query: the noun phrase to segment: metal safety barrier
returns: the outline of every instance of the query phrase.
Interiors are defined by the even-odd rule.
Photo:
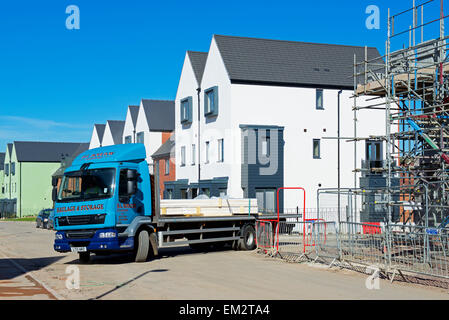
[[[403,273],[422,275],[449,279],[449,229],[428,228],[420,226],[406,225],[384,225],[379,223],[333,222],[312,219],[308,221],[257,221],[256,226],[258,247],[274,256],[278,256],[285,260],[299,262],[310,261],[314,262],[319,261],[332,265],[337,262],[341,265],[348,264],[357,270],[375,267],[387,274],[392,274],[391,281],[398,272],[404,277]]]

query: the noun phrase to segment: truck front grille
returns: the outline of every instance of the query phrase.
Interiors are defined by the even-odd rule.
[[[66,237],[69,239],[84,239],[91,238],[94,236],[95,232],[95,230],[82,230],[78,231],[67,231],[66,233]]]
[[[105,220],[105,214],[98,214],[94,215],[83,215],[71,216],[59,217],[58,220],[58,226],[82,225],[99,224],[103,224]]]

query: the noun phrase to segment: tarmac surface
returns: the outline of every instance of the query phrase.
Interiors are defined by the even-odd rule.
[[[187,247],[161,249],[159,258],[143,263],[134,263],[129,255],[93,256],[89,264],[80,264],[77,255],[72,253],[60,254],[53,250],[54,231],[35,228],[35,224],[31,222],[12,222],[0,221],[0,300],[7,299],[168,299],[192,300],[199,299],[241,299],[245,300],[260,299],[392,299],[404,300],[417,299],[449,299],[449,290],[396,281],[392,283],[381,279],[379,289],[367,289],[365,283],[368,275],[319,265],[290,263],[251,252],[225,250],[202,253],[196,252]],[[73,270],[79,270],[79,289],[70,280],[77,273]]]

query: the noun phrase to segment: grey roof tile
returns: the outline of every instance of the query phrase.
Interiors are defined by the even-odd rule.
[[[94,126],[98,135],[100,144],[101,144],[104,136],[104,133],[106,125],[104,124],[94,124]]]
[[[18,141],[14,141],[14,144],[17,158],[19,162],[60,162],[64,158],[86,151],[89,147],[89,143],[75,143],[53,142]]]
[[[125,121],[119,120],[108,120],[107,123],[109,125],[111,132],[113,138],[114,144],[122,144],[123,142],[123,134],[125,123]]]
[[[169,132],[174,130],[175,126],[175,102],[170,100],[158,100],[142,99],[142,103],[150,131],[161,132]]]
[[[208,53],[207,52],[187,51],[195,76],[197,80],[198,85],[200,85],[204,71]]]
[[[132,121],[134,128],[136,127],[137,121],[138,116],[139,106],[130,105],[128,108],[129,108],[130,113]]]
[[[173,135],[163,144],[152,154],[152,158],[170,157],[174,157],[174,152],[175,142],[174,135]]]
[[[359,61],[363,61],[365,47],[289,41],[276,40],[230,36],[213,35],[219,49],[231,81],[235,83],[253,83],[283,85],[346,88],[353,88],[353,73],[354,53]],[[367,47],[368,59],[378,58],[380,55],[377,49],[373,47]]]

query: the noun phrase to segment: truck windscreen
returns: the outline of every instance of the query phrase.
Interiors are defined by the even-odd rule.
[[[58,196],[58,202],[67,202],[76,201],[95,200],[108,198],[113,195],[115,184],[115,176],[116,170],[113,168],[104,168],[100,169],[93,169],[70,172],[65,174],[62,181]]]

